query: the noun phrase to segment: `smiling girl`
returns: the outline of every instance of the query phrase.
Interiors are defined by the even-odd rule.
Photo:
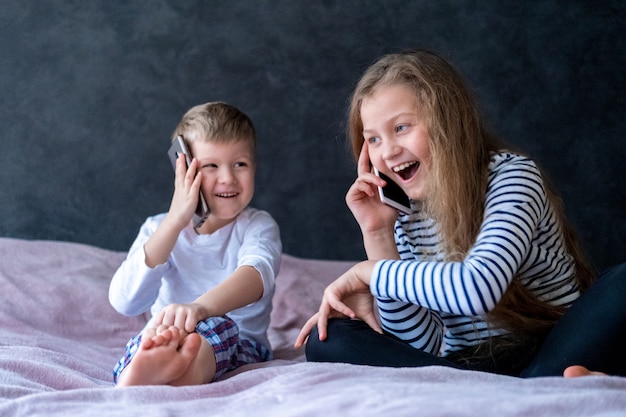
[[[357,264],[326,288],[319,311],[305,324],[296,342],[296,348],[306,343],[307,360],[390,366],[415,366],[438,365],[518,376],[537,376],[546,369],[526,371],[557,321],[595,280],[564,216],[560,203],[534,161],[506,146],[487,129],[461,76],[448,62],[432,52],[417,50],[385,56],[368,68],[355,89],[350,106],[348,128],[354,153],[358,160],[358,176],[345,198],[361,230],[368,260]],[[372,173],[374,167],[400,185],[411,200],[412,213],[404,214],[379,202],[377,188],[386,182]]]

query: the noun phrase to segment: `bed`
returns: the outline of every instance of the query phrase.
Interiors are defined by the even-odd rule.
[[[540,378],[529,380],[438,367],[393,369],[341,364],[307,363],[302,350],[295,350],[292,346],[301,324],[316,310],[324,285],[351,266],[351,262],[299,258],[285,254],[277,281],[270,333],[275,359],[263,364],[243,368],[207,385],[187,387],[157,386],[114,388],[110,369],[122,353],[125,342],[144,325],[146,317],[122,317],[108,304],[108,282],[126,254],[80,243],[0,238],[0,281],[2,314],[0,318],[0,416],[121,416],[125,415],[170,416],[395,416],[626,416],[626,377],[591,377],[567,380],[562,378]]]

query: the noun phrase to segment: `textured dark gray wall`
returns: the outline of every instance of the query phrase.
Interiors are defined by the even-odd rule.
[[[0,121],[2,128],[0,163],[0,236],[78,241],[118,250],[127,250],[145,216],[167,210],[172,190],[172,171],[165,154],[171,132],[186,109],[204,101],[226,100],[250,114],[259,132],[259,165],[255,206],[271,211],[281,226],[285,252],[298,256],[335,259],[359,259],[364,255],[358,229],[344,203],[344,194],[354,178],[354,165],[345,146],[344,123],[348,95],[364,68],[383,53],[416,46],[438,50],[460,68],[473,86],[492,125],[505,138],[531,153],[546,169],[564,197],[568,213],[599,268],[626,259],[626,191],[624,169],[626,157],[625,89],[626,47],[626,4],[622,1],[413,1],[177,1],[3,1],[0,13]]]

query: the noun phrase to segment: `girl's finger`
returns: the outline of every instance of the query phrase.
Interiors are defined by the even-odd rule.
[[[310,318],[306,322],[301,329],[294,344],[294,348],[299,348],[304,345],[308,338],[313,328],[317,322],[318,312]]]
[[[364,142],[360,152],[357,164],[357,173],[359,176],[363,174],[371,172],[371,164],[369,156],[368,147],[367,142]]]
[[[327,316],[327,319],[329,315],[331,310],[334,310],[339,313],[346,316],[351,318],[355,318],[356,316],[354,312],[341,301],[338,299],[329,299],[328,302],[327,302],[330,308],[328,309],[329,313]]]
[[[327,336],[327,326],[328,320],[333,313],[333,317],[342,316],[353,318],[355,318],[355,313],[342,302],[339,300],[325,295],[320,306],[317,324],[318,326],[319,340],[325,340]]]
[[[366,194],[370,197],[375,197],[378,193],[376,187],[380,184],[376,183],[372,184],[368,182],[369,179],[377,181],[379,177],[372,177],[374,178],[364,176],[357,179],[353,185],[353,190],[361,192]]]
[[[327,336],[327,324],[328,320],[329,312],[327,305],[322,301],[317,317],[317,324],[319,339],[321,341],[326,340]]]
[[[382,329],[375,317],[372,315],[367,315],[360,319],[362,319],[371,328],[378,333],[381,334],[383,333]]]

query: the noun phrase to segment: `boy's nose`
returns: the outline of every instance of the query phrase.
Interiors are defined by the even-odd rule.
[[[220,174],[218,178],[218,180],[222,183],[232,183],[236,182],[236,178],[230,170],[223,170]]]

